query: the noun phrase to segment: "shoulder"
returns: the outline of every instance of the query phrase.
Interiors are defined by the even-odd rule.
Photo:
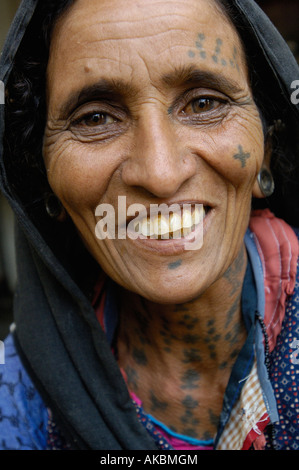
[[[38,392],[34,386],[22,364],[14,344],[13,336],[9,335],[4,343],[4,364],[0,364],[0,450],[44,450],[47,446],[47,436],[48,412]]]

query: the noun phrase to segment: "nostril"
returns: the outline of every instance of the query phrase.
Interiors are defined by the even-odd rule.
[[[185,183],[196,174],[196,164],[193,159],[186,157],[181,158],[181,160],[175,157],[170,161],[169,156],[167,159],[158,161],[153,161],[144,158],[127,160],[122,169],[122,180],[126,186],[142,188],[155,197],[164,198],[168,198],[173,196],[181,187]]]

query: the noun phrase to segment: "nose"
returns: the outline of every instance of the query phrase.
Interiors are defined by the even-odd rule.
[[[178,138],[175,128],[175,124],[169,120],[169,116],[152,110],[143,114],[136,124],[133,138],[133,143],[130,148],[128,157],[123,168],[122,175],[123,182],[129,186],[141,187],[149,192],[156,197],[165,198],[175,195],[179,188],[195,174],[196,168],[196,164],[194,156],[185,149],[183,144]]]

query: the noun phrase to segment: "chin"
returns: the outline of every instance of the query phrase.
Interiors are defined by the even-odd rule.
[[[148,285],[146,289],[140,289],[137,293],[142,297],[146,299],[151,302],[163,305],[168,305],[181,304],[185,303],[190,302],[196,298],[200,295],[198,288],[191,289],[189,283],[183,283],[181,282],[179,287],[176,282],[172,285],[160,283],[149,290]]]

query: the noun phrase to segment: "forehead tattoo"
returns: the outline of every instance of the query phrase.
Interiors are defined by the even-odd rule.
[[[206,37],[204,33],[200,32],[197,37],[195,41],[195,48],[188,51],[188,56],[191,58],[199,57],[204,60],[211,60],[215,63],[222,65],[224,67],[228,66],[239,71],[238,55],[238,51],[236,46],[232,47],[230,56],[225,57],[222,53],[224,42],[220,37],[216,38],[215,45],[213,53],[208,53],[205,48]]]

